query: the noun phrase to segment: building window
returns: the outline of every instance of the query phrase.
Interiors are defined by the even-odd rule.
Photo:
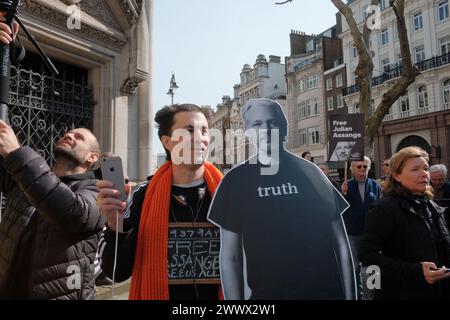
[[[301,108],[300,117],[303,118],[311,116],[318,115],[319,114],[318,105],[318,100],[317,98],[315,99],[311,99],[307,100],[300,105],[302,106]]]
[[[305,82],[302,78],[302,80],[299,80],[297,83],[297,88],[299,92],[304,92],[305,90]]]
[[[369,13],[368,14],[368,10],[369,6],[367,4],[363,9],[362,14],[362,18],[364,22],[367,18]]]
[[[313,144],[319,144],[320,142],[320,136],[319,127],[312,127],[307,129],[308,131],[308,144],[312,145]]]
[[[318,86],[318,76],[316,75],[311,75],[306,78],[306,88],[307,90],[317,88]]]
[[[417,90],[418,102],[418,112],[419,114],[423,114],[428,112],[428,102],[427,89],[425,85],[424,86],[420,86]]]
[[[383,121],[385,121],[392,120],[393,118],[392,112],[393,108],[392,106],[391,106],[388,111],[385,115],[383,119]]]
[[[388,28],[386,28],[381,31],[381,42],[382,46],[384,46],[388,44],[389,43],[389,39]]]
[[[342,86],[343,84],[342,78],[342,74],[338,74],[335,79],[336,83],[336,88],[338,88]]]
[[[447,80],[443,82],[443,93],[444,109],[450,109],[450,79],[447,79]]]
[[[327,79],[326,82],[326,87],[327,91],[329,91],[333,89],[332,79]]]
[[[328,111],[332,111],[334,108],[334,98],[333,96],[329,96],[328,98],[327,96],[327,107]]]
[[[308,41],[306,45],[306,49],[307,53],[314,51],[314,39],[312,39]]]
[[[310,116],[318,115],[319,113],[318,103],[318,99],[311,99],[300,103],[298,106],[296,115],[296,119],[297,121]]]
[[[414,31],[418,31],[422,29],[423,29],[423,21],[422,12],[418,12],[413,15],[413,29]]]
[[[440,43],[441,55],[450,53],[450,37],[446,37],[440,40]]]
[[[397,66],[401,67],[403,64],[403,58],[401,54],[402,53],[400,53],[396,54],[396,56]]]
[[[358,52],[356,46],[353,45],[352,48],[352,54],[353,58],[357,58],[358,56]]]
[[[408,95],[406,94],[400,97],[400,108],[401,116],[407,114],[407,116],[409,116],[409,112],[410,108]]]
[[[302,146],[307,144],[307,130],[305,129],[300,129],[298,133],[299,135],[299,146]]]
[[[297,121],[301,119],[306,117],[306,115],[305,102],[301,102],[297,107],[296,119]]]
[[[316,98],[317,99],[312,99],[311,102],[312,109],[311,111],[311,115],[317,115],[319,114],[319,110],[318,99]]]
[[[449,16],[449,11],[448,0],[447,0],[440,2],[438,5],[438,17],[439,21],[442,21],[448,18]]]
[[[386,9],[386,0],[380,0],[379,3],[380,10],[382,11]]]
[[[422,45],[414,48],[415,62],[418,63],[425,60],[425,52],[424,45]]]
[[[360,108],[358,103],[355,103],[354,105],[349,108],[349,113],[360,113]]]
[[[390,68],[390,59],[388,58],[384,58],[386,59],[382,59],[382,67],[381,65],[383,72],[389,72]]]
[[[336,96],[337,102],[337,108],[339,108],[343,107],[343,98],[342,93],[340,93]]]

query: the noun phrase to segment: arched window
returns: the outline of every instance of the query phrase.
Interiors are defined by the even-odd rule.
[[[427,89],[425,85],[423,85],[417,88],[418,106],[418,110],[419,114],[423,114],[428,112],[428,102]]]
[[[411,146],[417,146],[421,148],[427,152],[429,154],[431,154],[431,147],[429,143],[423,138],[414,134],[403,139],[400,143],[397,148],[397,152],[401,150],[403,148]]]
[[[450,79],[448,79],[443,82],[443,95],[444,109],[450,109]]]

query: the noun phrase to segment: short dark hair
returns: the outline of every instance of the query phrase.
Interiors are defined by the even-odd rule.
[[[202,113],[205,117],[208,123],[208,127],[211,127],[213,119],[213,114],[211,109],[206,107],[200,107],[194,104],[176,104],[174,105],[166,106],[159,110],[156,114],[154,120],[158,129],[158,137],[161,139],[162,136],[171,136],[172,132],[171,131],[172,127],[174,124],[174,118],[177,113],[182,112],[197,112]],[[164,147],[166,154],[166,159],[171,160],[170,152]]]
[[[286,141],[287,137],[287,120],[282,108],[280,104],[276,101],[264,98],[258,99],[251,99],[245,103],[241,110],[241,114],[244,125],[244,130],[247,130],[246,115],[252,108],[258,106],[256,105],[263,106],[263,105],[270,106],[274,110],[276,117],[280,120],[281,124],[280,136]]]
[[[311,157],[311,152],[307,151],[304,152],[300,155],[302,156],[300,157],[305,158],[308,153]]]

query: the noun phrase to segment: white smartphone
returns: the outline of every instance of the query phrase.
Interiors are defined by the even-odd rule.
[[[125,183],[122,162],[120,157],[107,157],[101,159],[101,165],[102,179],[113,183],[113,188],[121,193],[118,198],[122,201],[127,202],[127,196],[125,190]],[[118,219],[117,224],[117,232],[123,232],[123,221],[119,218],[117,213],[116,219]]]
[[[112,182],[114,184],[113,188],[120,192],[119,199],[125,202],[127,201],[127,196],[125,190],[125,182],[122,164],[121,157],[107,157],[101,159],[101,165],[102,179],[108,181]]]

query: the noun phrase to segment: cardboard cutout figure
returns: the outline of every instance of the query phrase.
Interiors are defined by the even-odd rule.
[[[249,135],[257,150],[257,155],[249,159],[226,174],[217,190],[209,211],[209,220],[221,227],[221,249],[220,266],[225,299],[355,299],[355,280],[351,254],[341,215],[349,205],[316,165],[285,150],[283,144],[287,135],[287,121],[281,107],[277,102],[266,99],[257,99],[248,101],[242,108],[241,112],[246,132],[253,130]],[[250,294],[245,295],[247,286]]]

